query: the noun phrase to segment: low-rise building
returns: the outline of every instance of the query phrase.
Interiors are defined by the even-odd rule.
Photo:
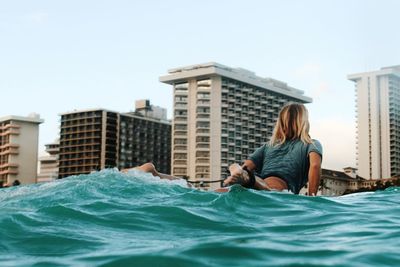
[[[59,153],[59,140],[56,140],[55,142],[44,145],[46,146],[46,150],[45,151],[49,154],[44,156],[39,157],[39,165],[40,171],[37,177],[37,182],[49,182],[54,180],[58,178],[59,164],[59,159],[58,161]]]

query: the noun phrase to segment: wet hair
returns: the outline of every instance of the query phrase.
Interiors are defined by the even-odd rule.
[[[287,140],[301,139],[300,140],[305,143],[313,143],[309,134],[309,129],[308,112],[306,108],[303,104],[295,103],[289,103],[282,108],[275,126],[270,142],[271,146],[283,144]]]

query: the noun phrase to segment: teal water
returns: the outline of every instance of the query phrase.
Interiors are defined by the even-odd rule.
[[[187,188],[180,182],[162,181],[147,174],[136,172],[122,174],[112,170],[68,178],[49,183],[0,189],[0,266],[221,266],[400,266],[400,188],[390,188],[384,191],[351,195],[340,197],[307,197],[283,193],[252,191],[235,185],[229,193],[204,192]]]

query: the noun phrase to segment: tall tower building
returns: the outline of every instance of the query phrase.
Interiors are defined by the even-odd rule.
[[[33,114],[27,117],[13,116],[8,116],[0,118],[0,183],[11,185],[15,183],[13,182],[24,184],[35,183],[37,176],[38,149],[39,125],[44,122],[38,114]]]
[[[214,189],[220,187],[219,183],[208,183],[226,177],[226,171],[230,163],[243,161],[258,147],[270,139],[276,119],[282,106],[289,102],[310,103],[312,99],[304,95],[303,91],[290,87],[284,82],[269,78],[263,78],[256,76],[253,72],[239,68],[232,68],[216,63],[201,64],[169,70],[169,74],[161,77],[159,81],[172,85],[174,94],[174,111],[172,141],[172,174],[176,176],[187,176],[192,180],[203,183],[204,189]]]
[[[134,167],[147,162],[153,162],[161,172],[170,173],[171,135],[171,123],[166,118],[166,113],[163,109],[150,105],[149,101],[138,101],[136,104],[136,112],[121,113],[100,109],[69,112],[61,114],[60,150],[59,159],[59,179],[72,175],[84,174],[103,169],[116,167],[122,169]]]
[[[400,65],[397,66],[381,68],[381,70],[369,72],[348,75],[348,79],[355,82],[357,123],[357,165],[359,176],[369,179],[374,179],[389,178],[393,176],[400,175]]]

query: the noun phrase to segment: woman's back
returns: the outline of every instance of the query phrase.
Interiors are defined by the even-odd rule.
[[[299,139],[285,141],[283,144],[272,145],[266,144],[255,151],[249,158],[251,160],[256,164],[256,172],[260,178],[265,178],[273,176],[283,179],[288,184],[288,189],[297,194],[298,194],[301,188],[307,183],[309,164],[308,156],[310,152],[316,152],[322,156],[322,147],[318,140],[313,140],[312,144],[305,143]]]

